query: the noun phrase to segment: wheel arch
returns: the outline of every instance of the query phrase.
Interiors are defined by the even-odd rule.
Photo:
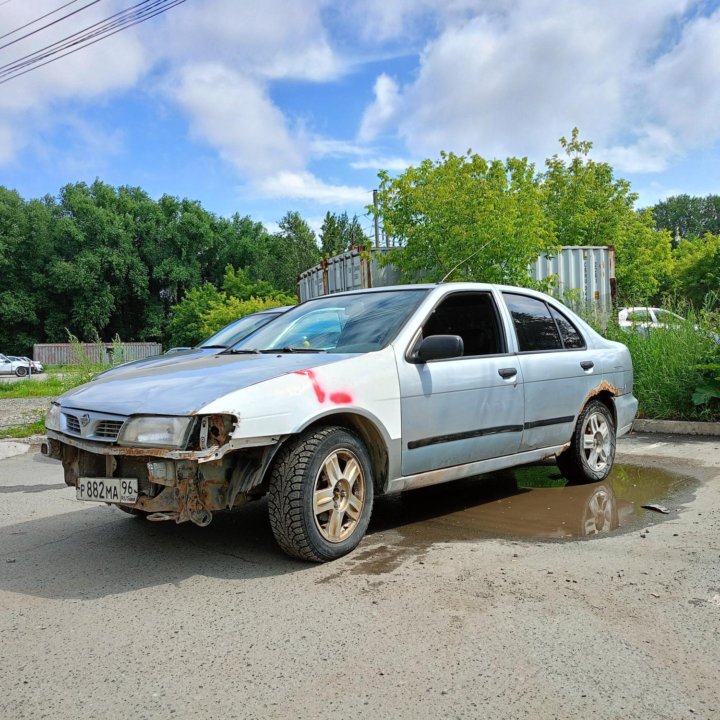
[[[357,434],[366,446],[372,465],[374,483],[374,488],[377,494],[383,493],[387,485],[389,470],[389,453],[390,441],[386,430],[376,418],[351,410],[342,410],[322,415],[315,418],[299,428],[295,434],[290,436],[286,440],[310,429],[324,426],[333,425],[346,428]]]
[[[602,389],[595,395],[588,399],[586,405],[593,400],[597,400],[607,407],[611,414],[616,432],[617,430],[617,412],[614,400],[616,394],[607,389]]]

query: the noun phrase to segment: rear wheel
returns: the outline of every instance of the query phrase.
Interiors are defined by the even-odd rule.
[[[585,407],[579,417],[569,448],[557,457],[557,465],[569,482],[576,483],[598,482],[605,479],[611,471],[615,455],[616,442],[614,421],[610,410],[600,401],[592,400]]]
[[[309,431],[290,442],[280,452],[273,467],[268,494],[269,517],[274,535],[281,548],[289,555],[310,561],[323,562],[338,558],[350,552],[357,546],[367,530],[373,504],[373,479],[370,459],[366,447],[356,435],[345,428],[332,426]]]

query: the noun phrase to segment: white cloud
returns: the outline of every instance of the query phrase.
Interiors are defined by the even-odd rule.
[[[176,99],[189,116],[191,129],[194,134],[217,149],[222,157],[243,173],[253,176],[268,175],[280,169],[301,169],[304,164],[304,157],[296,141],[292,138],[283,114],[271,101],[264,87],[257,81],[237,73],[218,63],[188,65],[182,69],[178,83],[173,91]]]
[[[6,125],[0,125],[0,165],[10,162],[19,148],[20,143],[15,133],[12,128]]]
[[[183,62],[198,62],[221,61],[252,76],[269,79],[300,79],[323,81],[334,78],[344,72],[344,63],[333,51],[322,18],[322,10],[329,0],[265,0],[261,3],[251,0],[207,0],[199,3],[188,3],[176,12],[170,14],[168,42],[160,49],[161,55],[168,55]]]
[[[681,153],[679,146],[675,137],[667,128],[656,126],[649,126],[641,129],[635,142],[624,146],[615,146],[605,149],[599,148],[596,154],[600,155],[607,162],[627,172],[638,173],[645,173],[660,172],[666,169],[670,161],[678,157]]]
[[[364,112],[359,131],[359,137],[361,141],[369,141],[375,138],[395,121],[401,101],[398,83],[391,77],[383,73],[376,80],[374,86],[374,100]]]
[[[255,188],[261,196],[273,198],[285,198],[299,200],[307,200],[332,205],[355,204],[364,204],[369,202],[372,196],[370,190],[357,186],[335,185],[326,183],[307,171],[297,172],[281,171],[273,175],[265,178],[256,183]]]
[[[683,145],[697,146],[716,140],[720,135],[720,48],[720,9],[712,15],[691,20],[685,27],[679,42],[668,52],[659,58],[648,74],[647,97],[654,114],[674,132]]]
[[[558,150],[557,139],[578,125],[583,137],[593,140],[598,152],[617,162],[620,169],[649,172],[660,170],[689,148],[719,139],[720,130],[720,14],[688,20],[682,16],[694,4],[688,0],[610,0],[603,3],[549,0],[517,0],[513,2],[481,3],[458,2],[442,18],[442,29],[424,47],[417,76],[402,87],[384,72],[375,82],[375,97],[363,116],[358,138],[367,141],[386,133],[401,137],[413,156],[435,155],[442,149],[462,152],[470,148],[486,156],[527,155],[537,161]],[[672,41],[673,34],[680,39],[665,55],[658,52]]]
[[[412,165],[417,164],[417,162],[407,158],[399,157],[381,157],[371,156],[360,160],[352,161],[349,165],[355,169],[385,170],[390,171],[403,171]]]
[[[107,92],[131,87],[149,66],[146,53],[137,31],[129,30],[117,34],[14,79],[0,86],[0,108],[8,112],[29,111],[58,100],[96,97]],[[88,8],[74,17],[8,47],[0,51],[0,64],[4,65],[16,62],[21,58],[107,17],[118,9],[118,2],[113,2]],[[18,27],[47,10],[46,6],[38,2],[12,4],[3,10],[3,29]],[[4,44],[19,38],[37,26],[33,26],[0,42]]]
[[[363,156],[367,151],[360,145],[352,142],[327,138],[315,137],[310,141],[309,146],[310,150],[315,157],[342,157]]]

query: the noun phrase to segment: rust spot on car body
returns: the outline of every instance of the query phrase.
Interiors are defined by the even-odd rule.
[[[604,392],[608,393],[613,396],[618,396],[622,394],[618,388],[607,381],[603,380],[592,390],[588,394],[585,398],[583,403],[583,407],[592,399]]]

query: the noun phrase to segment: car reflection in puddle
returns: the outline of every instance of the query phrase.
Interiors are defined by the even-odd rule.
[[[618,465],[604,482],[567,487],[554,464],[519,468],[511,472],[445,484],[411,492],[376,503],[374,529],[378,531],[395,529],[407,541],[420,544],[469,540],[482,536],[524,537],[555,539],[587,537],[606,534],[619,529],[628,530],[643,523],[647,524],[649,511],[641,506],[653,503],[667,503],[682,489],[690,486],[692,481],[686,477],[657,469]],[[668,516],[656,516],[652,520],[658,520]]]

